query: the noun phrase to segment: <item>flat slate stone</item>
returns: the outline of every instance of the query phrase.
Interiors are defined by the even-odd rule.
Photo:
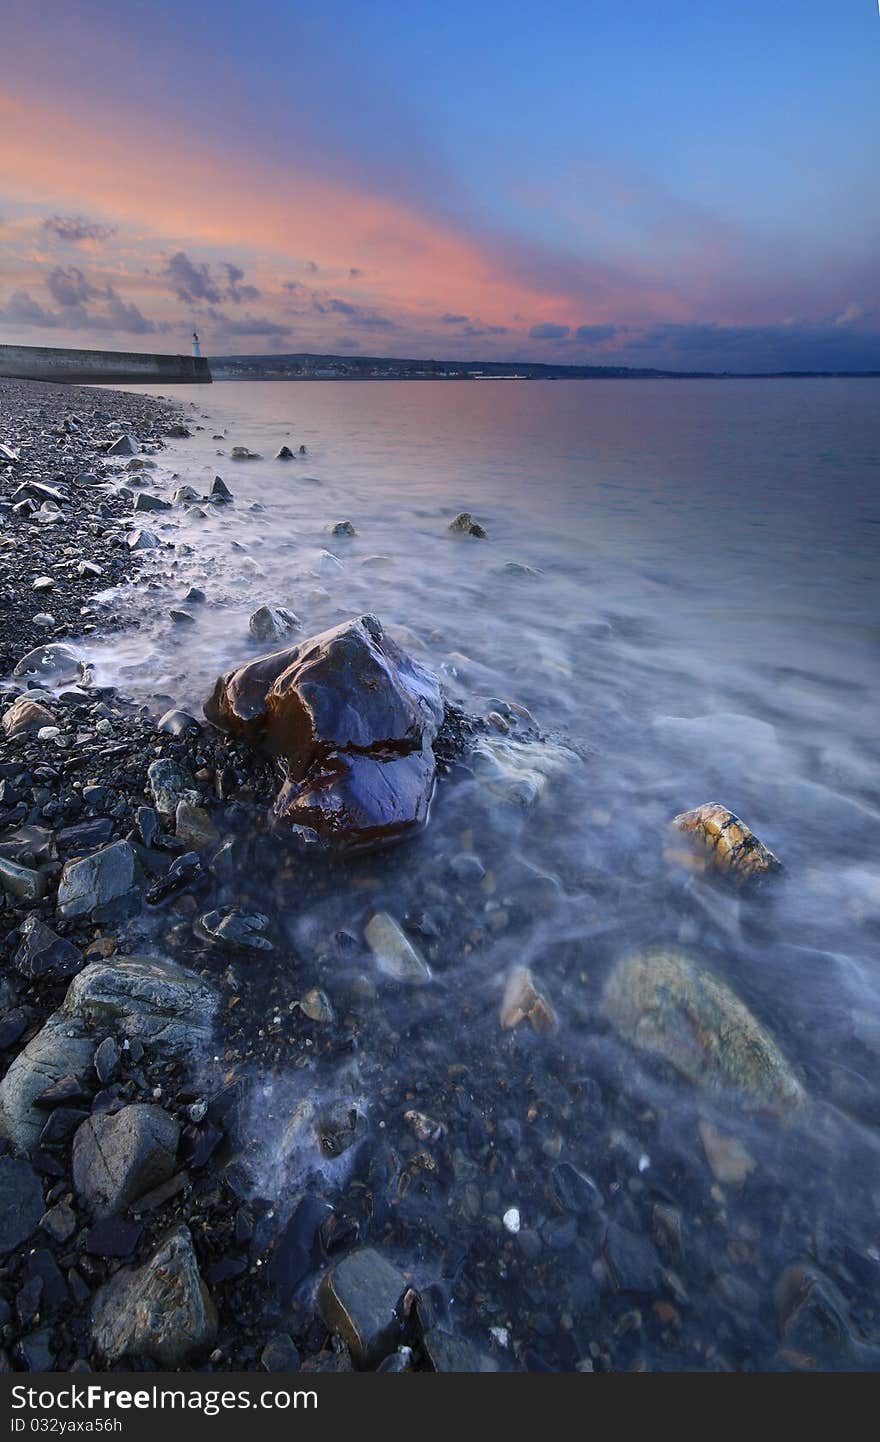
[[[0,1158],[0,1256],[12,1251],[28,1239],[38,1227],[44,1210],[43,1189],[35,1172],[26,1160],[6,1155]]]

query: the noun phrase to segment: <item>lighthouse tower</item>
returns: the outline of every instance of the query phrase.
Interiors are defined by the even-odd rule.
[[[201,353],[200,342],[198,334],[194,329],[192,336],[192,354],[194,358],[201,358]]]

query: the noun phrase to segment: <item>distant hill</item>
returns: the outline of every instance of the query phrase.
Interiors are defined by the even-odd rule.
[[[880,376],[878,371],[862,372],[797,371],[769,373],[677,371],[619,366],[584,366],[529,362],[434,360],[306,353],[292,353],[280,355],[238,355],[209,357],[214,380],[265,380],[292,379],[309,380],[354,379],[395,380],[440,379],[454,381],[508,378],[531,379],[644,379],[819,378],[838,376]]]

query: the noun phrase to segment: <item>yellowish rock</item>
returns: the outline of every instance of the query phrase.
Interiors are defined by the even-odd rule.
[[[551,1004],[538,988],[530,970],[524,966],[514,967],[508,976],[500,1012],[500,1021],[503,1029],[512,1029],[527,1019],[536,1032],[547,1034],[554,1032],[557,1027],[557,1019]]]
[[[756,1163],[739,1138],[724,1135],[706,1120],[701,1118],[699,1122],[699,1130],[709,1167],[717,1181],[724,1185],[741,1186],[755,1169]]]
[[[676,831],[690,840],[697,856],[706,866],[727,876],[738,886],[758,883],[771,874],[782,872],[783,868],[779,860],[751,831],[742,820],[720,803],[713,802],[677,815],[670,824]]]

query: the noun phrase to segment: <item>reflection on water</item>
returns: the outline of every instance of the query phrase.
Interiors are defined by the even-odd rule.
[[[310,634],[365,611],[378,614],[405,647],[439,672],[448,695],[471,712],[501,711],[517,736],[540,730],[544,760],[519,755],[519,789],[479,765],[441,786],[428,832],[404,850],[354,864],[313,890],[249,866],[227,889],[271,916],[300,960],[293,996],[320,984],[343,1031],[357,1035],[356,1057],[311,1058],[308,1094],[354,1107],[366,1131],[353,1160],[320,1166],[331,1196],[371,1193],[370,1236],[389,1226],[403,1259],[454,1297],[454,1323],[486,1348],[493,1325],[498,1365],[776,1366],[813,1352],[826,1365],[874,1365],[867,1352],[880,1278],[880,965],[880,773],[876,746],[878,469],[877,382],[843,382],[224,384],[183,394],[203,428],[164,456],[146,483],[167,494],[184,481],[204,494],[220,473],[236,501],[189,520],[177,509],[146,521],[177,548],[150,558],[151,588],[107,598],[139,627],[94,648],[100,676],[144,700],[198,707],[217,675],[262,649],[248,635],[248,617],[259,604],[288,606]],[[788,1125],[714,1101],[619,1041],[601,1014],[601,992],[611,966],[631,949],[658,942],[687,947],[732,988],[774,1036],[805,1085],[809,1103]],[[750,900],[707,884],[664,856],[673,814],[718,799],[738,813],[787,865],[785,881]],[[291,1118],[303,1096],[303,1070],[280,1066],[252,1102],[265,1146],[263,1185],[291,1198],[310,1170]],[[364,920],[377,908],[405,921],[432,962],[431,987],[402,991],[376,973],[360,944]],[[531,966],[560,1019],[555,1036],[499,1029],[498,1006],[513,965]],[[817,1270],[824,1303],[780,1341],[781,1275],[804,1261]],[[724,1185],[710,1168],[712,1126],[747,1149],[746,1180]],[[566,1163],[590,1174],[602,1194],[599,1212],[559,1204]],[[415,1105],[445,1128],[427,1163],[403,1114]],[[448,520],[466,508],[487,528],[487,542],[448,533]],[[187,626],[167,617],[193,584],[207,593]],[[309,452],[291,463],[271,459],[283,443]],[[231,445],[247,445],[264,459],[234,463]],[[514,1236],[500,1219],[514,1206],[523,1222]],[[354,538],[328,533],[349,519]]]

